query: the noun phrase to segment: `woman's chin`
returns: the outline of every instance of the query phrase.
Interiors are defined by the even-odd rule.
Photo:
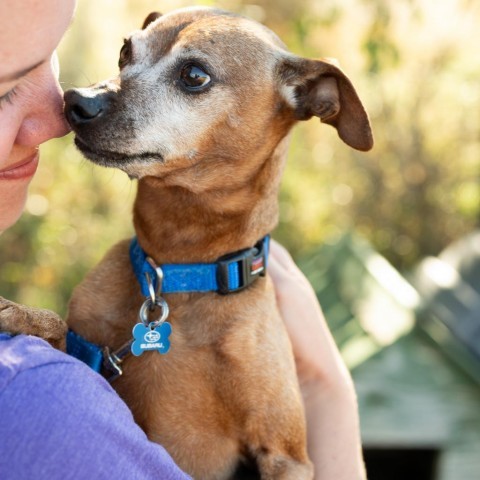
[[[15,224],[20,217],[24,209],[27,197],[29,180],[28,182],[18,182],[18,185],[10,185],[7,189],[7,187],[0,186],[0,233],[6,230]]]

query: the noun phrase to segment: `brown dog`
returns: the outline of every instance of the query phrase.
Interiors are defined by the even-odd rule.
[[[139,181],[133,220],[139,244],[157,264],[211,263],[229,253],[251,248],[277,224],[277,195],[287,150],[289,129],[298,121],[315,116],[338,129],[339,137],[356,149],[369,150],[373,143],[368,117],[351,83],[339,69],[327,62],[300,58],[289,53],[271,31],[248,19],[215,9],[197,8],[177,11],[165,16],[149,15],[143,29],[128,37],[120,54],[120,77],[87,88],[66,91],[66,114],[75,133],[78,149],[97,164],[121,169]],[[125,359],[122,374],[112,385],[133,411],[134,417],[150,438],[162,444],[184,470],[200,480],[237,478],[240,463],[256,463],[262,479],[312,479],[314,473],[306,452],[304,415],[290,344],[276,305],[270,278],[261,276],[239,293],[175,293],[163,295],[170,308],[171,350],[163,356],[154,351]],[[91,342],[115,349],[129,340],[144,298],[129,259],[129,240],[116,244],[73,294],[68,319],[71,328]]]

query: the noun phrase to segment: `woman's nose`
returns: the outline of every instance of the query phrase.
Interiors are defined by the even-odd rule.
[[[36,95],[30,97],[27,101],[26,110],[26,114],[18,133],[15,143],[27,146],[37,146],[52,138],[61,137],[68,133],[70,129],[63,113],[63,92],[54,73],[50,70],[48,75],[44,76],[39,80]]]

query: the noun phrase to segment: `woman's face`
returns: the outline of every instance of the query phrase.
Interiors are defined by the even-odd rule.
[[[63,136],[69,131],[63,116],[63,96],[58,81],[58,67],[54,51],[71,21],[75,5],[75,0],[0,0],[0,232],[12,225],[19,217],[23,209],[29,184],[36,170],[39,161],[38,148],[40,144],[51,138]]]

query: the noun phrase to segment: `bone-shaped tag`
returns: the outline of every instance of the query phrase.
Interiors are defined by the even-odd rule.
[[[132,355],[138,356],[142,355],[145,351],[153,351],[155,350],[162,354],[165,354],[169,351],[170,345],[169,337],[172,331],[171,323],[164,322],[152,329],[140,323],[135,325],[132,332],[133,334],[134,341],[131,346]]]

